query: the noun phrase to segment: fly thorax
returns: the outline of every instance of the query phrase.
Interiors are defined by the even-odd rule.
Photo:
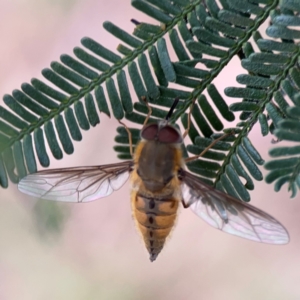
[[[171,145],[173,144],[166,144],[155,141],[148,141],[145,142],[138,159],[137,170],[138,175],[142,180],[145,188],[152,192],[156,192],[160,191],[168,185],[168,184],[176,174],[176,148]]]

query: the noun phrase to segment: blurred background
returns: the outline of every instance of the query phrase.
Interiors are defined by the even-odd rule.
[[[8,189],[0,191],[0,299],[10,300],[63,299],[121,299],[125,300],[152,299],[217,299],[245,300],[256,299],[300,299],[300,220],[300,202],[299,195],[292,201],[286,191],[275,193],[272,185],[267,185],[263,182],[256,182],[256,189],[251,194],[253,204],[273,215],[285,225],[291,236],[290,244],[283,246],[264,245],[224,234],[210,227],[188,210],[181,211],[176,227],[165,248],[154,263],[149,262],[148,255],[136,230],[131,216],[128,184],[111,196],[88,204],[69,204],[38,201],[22,194],[11,184]],[[119,42],[103,30],[102,23],[108,19],[130,33],[135,26],[129,22],[131,18],[145,21],[150,20],[130,6],[130,1],[105,0],[0,0],[0,94],[10,93],[24,82],[29,82],[32,77],[42,78],[41,73],[42,68],[49,67],[52,60],[58,60],[61,53],[71,54],[74,47],[80,45],[80,39],[84,36],[89,36],[114,51]],[[100,126],[83,133],[83,141],[75,144],[75,153],[70,156],[65,155],[61,161],[51,160],[51,167],[66,167],[117,162],[116,154],[113,150],[115,131],[118,123],[102,114]],[[215,81],[220,91],[227,86],[236,86],[234,74],[244,73],[235,59],[228,66],[225,73]],[[252,132],[250,137],[262,156],[267,160],[272,137],[262,138],[258,125]]]

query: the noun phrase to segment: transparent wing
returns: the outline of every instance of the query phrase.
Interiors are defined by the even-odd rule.
[[[69,202],[89,202],[109,195],[114,191],[119,189],[127,180],[133,164],[132,161],[123,162],[114,164],[98,166],[82,167],[46,170],[29,175],[25,177],[19,182],[18,187],[20,191],[31,196],[49,200]]]
[[[289,235],[286,229],[278,221],[268,214],[254,207],[231,196],[219,191],[204,183],[195,176],[183,170],[181,175],[182,183],[182,193],[185,204],[191,208],[196,214],[209,224],[214,227],[225,232],[248,239],[260,242],[274,244],[285,244],[289,242]]]

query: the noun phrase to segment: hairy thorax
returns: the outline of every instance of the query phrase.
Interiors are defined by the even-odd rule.
[[[138,178],[136,179],[142,181],[142,187],[148,192],[162,196],[162,194],[167,195],[171,195],[174,184],[176,185],[177,181],[177,171],[181,168],[182,164],[181,149],[177,145],[171,144],[166,144],[155,141],[146,141],[148,142],[141,141],[137,147],[134,158],[136,167],[135,170]]]

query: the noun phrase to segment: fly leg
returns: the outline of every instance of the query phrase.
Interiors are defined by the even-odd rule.
[[[118,120],[119,123],[123,126],[124,126],[125,129],[128,135],[130,150],[130,154],[132,158],[133,156],[133,148],[132,139],[132,135],[128,127],[120,120]]]
[[[144,102],[147,107],[148,111],[147,115],[143,124],[143,128],[144,128],[148,121],[152,113],[152,110],[150,106],[147,101],[146,97],[144,96],[141,97],[141,98]]]
[[[189,207],[192,203],[184,203],[186,202],[182,199],[181,201],[183,206],[186,210],[187,207],[188,209]]]
[[[202,156],[218,142],[227,137],[234,134],[234,132],[229,132],[231,133],[227,133],[223,135],[215,140],[199,154],[195,156],[191,157],[185,159],[185,162],[187,162],[195,160]]]
[[[188,122],[187,127],[183,135],[183,139],[185,138],[188,133],[190,129],[191,121],[191,115],[196,99],[196,98],[194,99],[193,100],[190,106],[190,110],[188,114]]]
[[[133,150],[132,135],[128,127],[120,120],[117,121],[125,128],[125,129],[128,135],[130,150],[130,154],[132,158],[133,156]],[[142,99],[145,103],[148,109],[148,113],[144,122],[143,127],[144,128],[148,121],[152,113],[152,110],[150,106],[147,101],[145,96],[142,97]]]

